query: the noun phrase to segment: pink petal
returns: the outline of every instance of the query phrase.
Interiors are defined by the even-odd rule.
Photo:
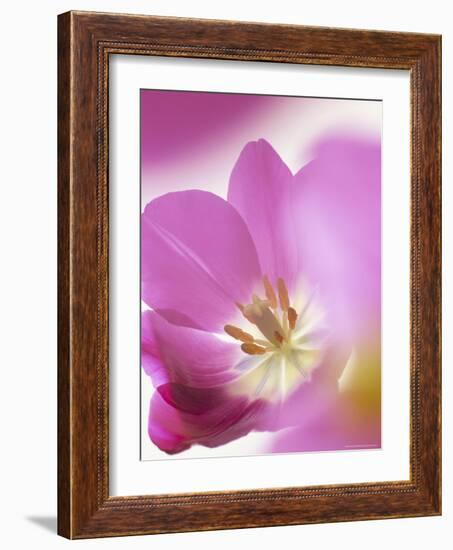
[[[228,201],[235,207],[245,220],[253,238],[258,254],[262,270],[274,284],[280,276],[284,279],[289,288],[292,288],[296,278],[298,261],[296,241],[293,221],[291,216],[290,189],[293,177],[287,166],[267,141],[261,139],[255,142],[249,142],[242,151],[231,174],[228,193]]]
[[[242,353],[238,344],[225,342],[209,333],[195,329],[174,325],[168,322],[155,312],[147,311],[142,314],[142,365],[145,372],[152,378],[153,384],[157,387],[168,383],[172,383],[200,388],[212,387],[227,383],[236,377],[233,367]]]
[[[327,349],[320,365],[313,370],[309,381],[304,383],[281,403],[266,420],[267,422],[266,429],[273,431],[288,427],[302,426],[315,422],[333,402],[337,400],[339,391],[338,386],[338,380],[347,362],[350,352],[349,348],[335,344]]]
[[[148,203],[142,216],[142,297],[145,302],[168,320],[177,324],[215,331],[223,331],[223,327],[237,312],[236,302],[248,302],[255,286],[261,275],[256,251],[247,227],[239,214],[229,203],[209,192],[192,190],[167,194]]]
[[[232,390],[240,373],[233,368],[243,355],[238,344],[225,342],[208,332],[171,324],[154,311],[147,311],[142,314],[142,363],[144,370],[151,378],[156,389],[151,399],[148,426],[149,437],[162,450],[171,454],[180,452],[195,444],[211,447],[217,447],[247,434],[263,421],[261,414],[266,408],[266,403],[243,396],[237,396]]]
[[[339,137],[324,141],[314,152],[314,160],[300,170],[295,177],[295,184],[292,188],[292,199],[297,229],[301,273],[313,287],[318,288],[329,311],[330,320],[340,338],[353,339],[365,331],[380,329],[380,287],[381,267],[380,248],[381,244],[380,151],[379,143],[348,137]]]
[[[196,389],[188,387],[165,386],[153,395],[150,405],[148,432],[151,439],[160,449],[170,454],[178,453],[196,444],[211,447],[220,446],[245,435],[253,429],[256,423],[256,418],[265,405],[259,401],[250,402],[243,398],[234,398],[223,388]]]
[[[317,414],[302,417],[298,426],[277,435],[269,452],[294,452],[340,450],[367,448],[380,448],[381,442],[380,415],[364,415],[362,410],[357,407],[349,395],[345,394],[338,394],[316,409]]]

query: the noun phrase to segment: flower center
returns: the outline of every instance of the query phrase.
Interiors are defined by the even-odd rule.
[[[278,279],[274,287],[266,276],[262,280],[265,298],[253,294],[251,304],[236,304],[247,322],[243,329],[235,325],[225,325],[224,329],[227,335],[242,343],[241,348],[245,355],[236,367],[241,374],[235,390],[241,394],[259,396],[272,400],[280,400],[296,389],[300,384],[310,380],[312,370],[318,366],[322,357],[324,324],[322,311],[316,301],[314,292],[308,296],[301,291],[292,305],[287,286],[282,278]]]
[[[257,338],[240,328],[233,325],[227,325],[223,328],[228,335],[242,342],[241,349],[248,355],[263,355],[269,352],[281,351],[291,346],[291,335],[295,328],[298,315],[295,309],[291,307],[287,287],[283,279],[279,278],[277,282],[277,294],[266,275],[263,282],[266,298],[263,299],[254,294],[252,298],[252,303],[246,305],[236,304],[246,320],[257,327],[264,338]]]

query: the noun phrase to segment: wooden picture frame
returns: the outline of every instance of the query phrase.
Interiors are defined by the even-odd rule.
[[[58,17],[58,260],[58,533],[68,538],[81,538],[188,531],[436,515],[441,513],[441,110],[441,37],[436,35],[294,26],[81,12],[68,12]],[[167,495],[120,497],[109,496],[109,377],[108,174],[108,114],[109,58],[111,54],[227,59],[409,70],[411,92],[411,250],[410,301],[411,307],[410,408],[410,480],[374,483]]]

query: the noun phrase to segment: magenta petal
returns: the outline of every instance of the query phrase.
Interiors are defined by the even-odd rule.
[[[256,424],[256,420],[265,405],[262,401],[254,401],[250,402],[244,398],[235,398],[228,394],[225,388],[197,389],[172,385],[162,389],[153,395],[150,405],[148,432],[151,439],[160,449],[170,454],[174,454],[184,450],[195,444],[211,447],[220,446],[245,435],[251,431]]]
[[[234,394],[233,388],[239,374],[233,368],[242,354],[238,345],[225,342],[207,332],[171,324],[154,311],[148,311],[142,314],[142,364],[145,371],[151,378],[156,389],[151,399],[148,426],[149,437],[162,450],[171,454],[183,451],[195,443],[213,448],[247,434],[257,426],[266,407],[265,403]]]
[[[261,276],[257,254],[249,232],[242,218],[229,203],[209,192],[192,190],[167,194],[149,202],[142,216],[142,298],[151,307],[171,322],[204,330],[223,331],[223,327],[237,312],[235,302],[248,302],[254,287]]]
[[[155,392],[151,400],[150,404],[148,420],[148,434],[152,442],[160,449],[169,454],[173,454],[184,451],[191,446],[184,433],[184,428],[177,410],[168,405],[158,392]]]
[[[295,179],[292,202],[296,217],[301,273],[313,287],[318,288],[329,311],[330,320],[338,336],[349,341],[371,328],[378,329],[380,322],[380,235],[381,211],[380,188],[380,148],[379,143],[363,139],[348,137],[338,137],[321,142],[314,152],[314,160],[300,170]]]
[[[165,364],[161,358],[159,341],[153,328],[153,316],[158,318],[158,315],[150,311],[148,311],[142,314],[141,335],[141,361],[142,367],[146,374],[151,377],[153,385],[157,387],[170,381],[170,376]]]
[[[267,275],[273,283],[281,276],[289,287],[292,287],[297,276],[298,262],[297,249],[290,200],[290,190],[293,177],[289,169],[267,141],[261,139],[255,142],[249,142],[242,151],[231,174],[228,193],[228,201],[235,207],[245,220],[254,240],[263,273]]]
[[[142,364],[144,370],[151,378],[155,387],[168,383],[172,383],[201,388],[211,387],[227,383],[236,378],[233,368],[241,353],[239,346],[232,343],[225,342],[210,333],[186,327],[176,326],[168,322],[155,312],[147,311],[142,314]]]
[[[158,391],[163,398],[168,404],[182,412],[198,415],[205,414],[214,408],[217,404],[217,391],[208,391],[204,388],[197,388],[185,386],[181,384],[171,383],[158,386]]]

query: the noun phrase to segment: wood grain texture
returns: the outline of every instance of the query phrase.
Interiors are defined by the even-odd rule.
[[[70,12],[59,16],[59,102],[58,106],[59,190],[59,278],[59,343],[58,394],[59,401],[58,533],[69,538],[76,538],[369,519],[441,514],[440,441],[441,236],[440,37],[432,35],[324,28],[78,12]],[[398,69],[409,69],[411,76],[411,424],[411,481],[262,490],[126,497],[110,497],[108,475],[108,73],[108,61],[111,54],[157,55]]]
[[[70,449],[70,436],[71,432],[70,413],[70,378],[71,374],[70,361],[70,286],[69,281],[70,245],[69,237],[70,215],[69,203],[70,199],[70,77],[69,52],[70,43],[67,38],[70,32],[70,17],[62,17],[59,21],[58,44],[58,196],[58,532],[70,535],[71,496]]]

